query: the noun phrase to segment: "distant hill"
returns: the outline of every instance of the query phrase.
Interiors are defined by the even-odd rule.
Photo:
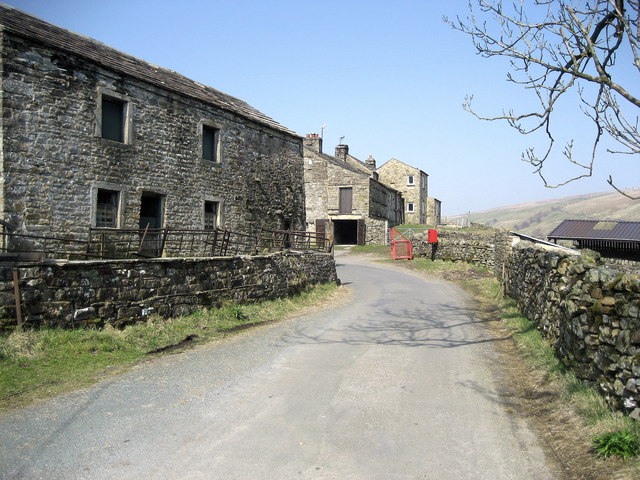
[[[544,239],[563,219],[602,219],[636,221],[640,221],[640,200],[632,200],[616,192],[603,192],[514,205],[476,212],[471,212],[469,216],[471,222],[503,228]],[[454,223],[463,217],[447,217],[448,221]],[[640,189],[630,192],[636,196],[640,196]]]

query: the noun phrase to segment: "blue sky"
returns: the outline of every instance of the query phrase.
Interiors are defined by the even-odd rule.
[[[520,135],[503,123],[479,121],[461,108],[466,94],[473,94],[475,107],[482,113],[493,114],[528,101],[527,93],[506,82],[507,61],[477,57],[469,38],[443,23],[442,16],[467,16],[467,1],[437,2],[430,0],[324,0],[181,0],[111,0],[107,2],[91,0],[4,0],[10,4],[44,20],[92,38],[147,61],[178,72],[245,101],[282,124],[302,135],[327,127],[324,134],[324,151],[331,154],[342,135],[352,154],[364,161],[371,153],[379,165],[394,157],[420,168],[429,174],[429,194],[443,201],[443,214],[450,215],[524,202],[608,190],[605,180],[611,173],[624,188],[640,185],[638,159],[602,154],[593,177],[558,189],[547,189],[520,156],[525,147],[538,145],[538,139]],[[577,142],[593,129],[574,108],[561,111],[558,123]],[[575,173],[560,155],[560,148],[548,172],[551,181],[567,179]]]

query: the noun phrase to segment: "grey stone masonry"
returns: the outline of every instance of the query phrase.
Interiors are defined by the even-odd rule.
[[[508,255],[511,239],[507,231],[490,228],[476,228],[456,231],[438,230],[438,242],[436,246],[428,243],[426,232],[416,235],[412,240],[414,248],[414,257],[432,257],[436,259],[455,262],[462,261],[489,268],[493,270],[497,276],[501,275],[506,256]]]
[[[241,101],[172,72],[143,62],[92,40],[58,28],[8,7],[0,7],[2,71],[2,127],[0,131],[3,176],[0,185],[0,217],[14,224],[21,233],[85,238],[89,227],[95,226],[100,192],[114,194],[108,199],[116,209],[114,227],[139,229],[146,215],[142,197],[157,198],[157,215],[162,226],[186,229],[204,229],[205,202],[215,202],[219,207],[217,223],[232,230],[252,232],[262,227],[304,229],[304,203],[302,139]],[[121,141],[103,138],[103,108],[107,99],[122,109],[123,137]],[[203,138],[208,132],[214,145],[211,158],[203,153]]]
[[[0,267],[0,329],[13,329],[17,323],[12,269],[17,268],[22,312],[26,328],[45,326],[67,328],[112,325],[117,327],[145,320],[152,314],[167,318],[185,315],[206,307],[215,307],[226,301],[242,303],[288,296],[299,292],[312,285],[337,281],[335,262],[331,254],[282,252],[268,255],[201,258],[174,258],[139,260],[97,261],[53,261],[19,264],[14,267]]]
[[[598,253],[586,251],[581,255],[572,255],[546,250],[526,244],[518,244],[508,259],[503,280],[508,294],[516,300],[520,309],[527,317],[535,322],[554,347],[561,360],[574,371],[578,377],[588,381],[600,388],[612,405],[630,412],[636,418],[640,418],[640,278],[638,274],[605,266]]]

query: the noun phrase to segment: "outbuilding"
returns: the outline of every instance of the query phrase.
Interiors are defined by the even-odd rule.
[[[548,239],[553,242],[572,242],[575,247],[581,249],[590,249],[598,252],[605,257],[640,261],[640,222],[611,220],[564,220],[548,235]]]

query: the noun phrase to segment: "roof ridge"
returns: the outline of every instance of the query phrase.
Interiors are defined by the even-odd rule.
[[[90,37],[73,32],[40,19],[28,13],[11,6],[0,4],[0,22],[2,26],[17,34],[33,38],[40,42],[82,57],[110,69],[167,90],[185,95],[226,110],[256,122],[295,136],[299,135],[253,107],[243,100],[191,79],[173,70],[160,66],[126,53]]]

